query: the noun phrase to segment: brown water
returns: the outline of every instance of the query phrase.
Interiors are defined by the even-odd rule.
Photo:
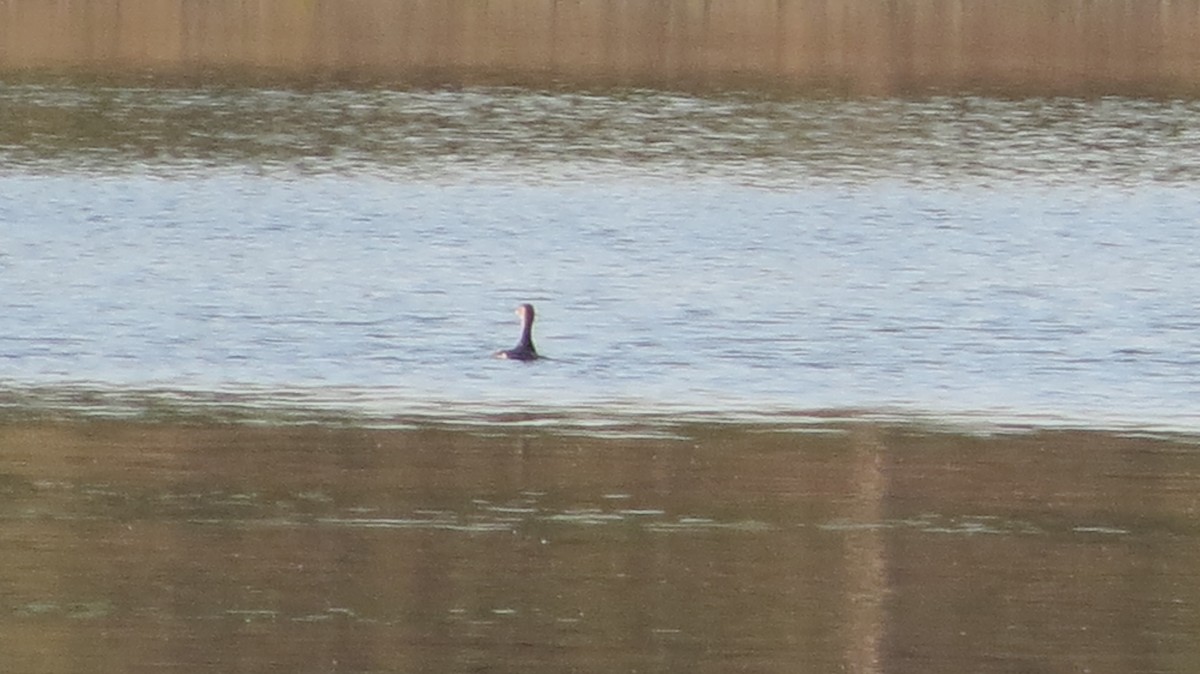
[[[810,420],[796,425],[676,424],[603,437],[518,425],[370,430],[343,427],[8,421],[0,430],[0,650],[7,672],[229,672],[233,671],[758,672],[1186,672],[1200,659],[1199,453],[1192,440],[1059,431],[971,435],[901,424]]]

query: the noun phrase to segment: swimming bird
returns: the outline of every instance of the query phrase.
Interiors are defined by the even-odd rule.
[[[532,340],[532,328],[535,316],[534,308],[531,304],[525,303],[516,308],[516,314],[520,317],[522,325],[520,339],[513,349],[497,351],[494,357],[514,360],[531,361],[539,358]]]

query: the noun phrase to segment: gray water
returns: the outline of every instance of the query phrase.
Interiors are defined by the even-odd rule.
[[[229,398],[251,405],[313,405],[386,421],[408,415],[559,413],[569,416],[706,413],[737,418],[773,413],[866,412],[1027,423],[1200,429],[1196,292],[1200,244],[1200,103],[1173,101],[938,97],[909,100],[778,99],[747,94],[700,96],[651,92],[288,90],[16,83],[0,90],[0,381],[16,405],[68,403],[120,407],[132,396]],[[516,340],[515,304],[527,301],[537,306],[536,345],[551,359],[528,365],[489,358]]]
[[[296,90],[147,87],[62,82],[0,86],[0,669],[32,673],[292,671],[339,672],[1193,672],[1200,657],[1197,401],[1196,303],[1200,103],[1117,99],[1012,101],[959,97],[900,100],[774,99],[742,93],[707,97],[652,92]],[[550,359],[527,365],[489,357],[516,340],[515,304],[538,305],[537,345]]]

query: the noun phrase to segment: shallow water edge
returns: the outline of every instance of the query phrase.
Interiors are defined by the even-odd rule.
[[[909,428],[921,433],[986,436],[996,434],[1077,431],[1087,433],[1188,439],[1199,433],[1192,417],[1168,416],[1162,418],[1075,415],[1007,409],[932,409],[909,405],[803,408],[793,406],[720,404],[716,406],[631,397],[553,401],[495,397],[455,400],[404,394],[394,389],[331,387],[279,387],[242,385],[206,390],[168,387],[117,387],[81,382],[72,384],[14,385],[0,392],[0,425],[36,423],[88,424],[110,422],[151,425],[305,427],[332,429],[516,432],[526,429],[566,436],[577,435],[601,438],[673,438],[680,428],[711,426],[753,432],[838,432],[859,426]]]
[[[0,425],[0,542],[8,577],[0,607],[0,644],[13,667],[25,672],[210,671],[236,666],[306,668],[316,664],[339,671],[729,671],[1012,671],[1022,669],[1158,672],[1185,671],[1195,662],[1200,580],[1193,561],[1199,545],[1200,452],[1192,438],[1059,430],[981,434],[945,433],[903,425],[831,422],[804,430],[705,423],[678,424],[669,437],[594,436],[521,425],[379,429],[324,425],[162,422],[9,420]]]

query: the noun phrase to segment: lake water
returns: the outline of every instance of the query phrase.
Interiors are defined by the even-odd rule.
[[[94,422],[84,423],[7,423],[0,427],[0,658],[10,672],[65,673],[284,671],[323,672],[939,672],[1189,672],[1200,655],[1199,529],[1200,457],[1194,442],[1059,430],[985,438],[866,423],[830,423],[803,433],[769,426],[680,423],[666,439],[615,438],[497,425],[474,431],[429,427],[411,430],[297,425]]]
[[[455,415],[535,407],[551,413],[702,412],[733,416],[819,410],[900,410],[913,414],[1092,425],[1199,427],[1200,383],[1193,279],[1199,277],[1200,104],[1127,100],[774,100],[744,94],[709,98],[638,91],[596,94],[495,89],[456,91],[316,91],[96,88],[24,84],[2,89],[8,121],[0,141],[0,368],[10,389],[171,390],[310,400],[385,420],[414,413]],[[488,358],[516,339],[515,305],[525,300],[538,306],[537,346],[552,359],[527,367]]]
[[[614,91],[287,89],[15,81],[0,87],[0,665],[19,672],[650,672],[1190,672],[1199,658],[1200,384],[1196,279],[1200,277],[1200,102],[939,97],[906,100]],[[529,365],[490,358],[517,339],[516,304],[537,306],[536,345],[549,358]]]

